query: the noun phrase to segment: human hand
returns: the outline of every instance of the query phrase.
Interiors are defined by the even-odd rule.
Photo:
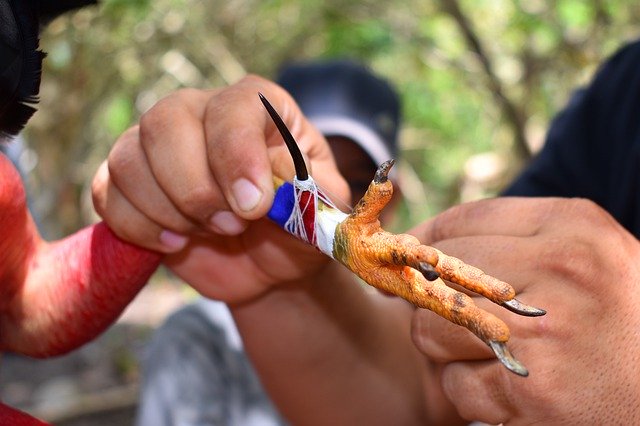
[[[171,269],[205,296],[229,302],[239,302],[255,297],[275,284],[300,279],[315,272],[326,264],[327,258],[305,244],[296,240],[265,218],[273,199],[273,174],[289,180],[293,175],[293,164],[279,134],[258,98],[258,92],[264,93],[280,114],[298,142],[316,181],[330,192],[344,199],[348,198],[348,187],[337,171],[330,149],[319,132],[308,123],[290,96],[278,86],[258,77],[250,76],[227,88],[214,91],[182,90],[162,100],[141,118],[140,125],[129,130],[119,139],[95,178],[93,188],[96,210],[121,238],[150,249],[168,253],[165,262]]]
[[[475,298],[478,305],[502,318],[512,330],[509,345],[515,356],[529,368],[530,376],[524,379],[507,371],[493,358],[491,350],[464,328],[456,326],[425,310],[416,310],[412,322],[412,334],[415,345],[429,359],[443,364],[441,379],[444,392],[463,418],[494,424],[611,424],[621,420],[626,424],[636,424],[640,418],[640,364],[638,358],[640,351],[640,295],[637,287],[640,280],[640,244],[609,215],[593,203],[585,200],[499,198],[454,207],[414,230],[419,239],[484,270],[514,286],[522,301],[547,309],[547,315],[539,318],[524,318],[506,312],[483,298]]]

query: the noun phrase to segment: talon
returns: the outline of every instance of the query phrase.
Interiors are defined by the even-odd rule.
[[[500,362],[508,369],[514,373],[523,377],[527,377],[529,373],[525,366],[517,360],[512,355],[505,344],[501,342],[494,341],[490,341],[489,345]]]
[[[296,177],[302,181],[306,181],[309,177],[304,158],[294,138],[283,121],[274,108],[267,100],[262,93],[259,93],[259,97],[282,136],[292,158],[294,163]]]
[[[373,182],[377,184],[383,183],[387,181],[389,172],[396,160],[390,159],[381,164],[378,168],[374,176]]]
[[[434,267],[428,263],[424,262],[420,262],[419,265],[419,270],[428,281],[434,281],[440,277],[440,274],[436,271]]]
[[[545,310],[524,304],[516,299],[514,298],[507,301],[502,302],[501,305],[513,312],[525,316],[530,316],[532,317],[537,316],[541,316],[546,314]]]

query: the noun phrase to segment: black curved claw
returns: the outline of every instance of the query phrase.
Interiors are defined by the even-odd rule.
[[[434,267],[428,263],[424,262],[420,262],[419,265],[419,270],[425,278],[429,281],[434,281],[440,277],[440,274],[436,271]]]
[[[508,301],[502,302],[501,305],[513,312],[525,316],[532,316],[530,317],[546,315],[546,311],[532,306],[526,305],[514,298]]]
[[[294,138],[285,124],[274,108],[265,97],[262,93],[258,93],[261,100],[282,136],[287,147],[292,157],[294,164],[296,176],[299,180],[303,181],[307,180],[309,176],[308,173],[304,158]]]
[[[498,359],[506,368],[514,373],[523,377],[527,377],[529,373],[525,366],[517,360],[513,356],[510,352],[505,344],[501,342],[494,341],[490,341],[489,345]]]
[[[388,175],[390,170],[394,164],[396,160],[390,159],[381,164],[378,168],[374,176],[373,182],[377,184],[386,182],[388,179]]]

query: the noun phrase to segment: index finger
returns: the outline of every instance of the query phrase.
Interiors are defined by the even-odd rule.
[[[272,166],[267,152],[285,147],[282,138],[258,97],[258,93],[263,93],[274,106],[299,144],[301,150],[314,162],[331,160],[329,149],[319,133],[312,129],[289,94],[275,84],[256,76],[247,76],[228,90],[220,92],[210,100],[206,113],[205,124],[209,161],[217,181],[234,212],[245,219],[255,219],[264,215],[271,206],[273,195]],[[206,117],[224,117],[224,119],[207,119]]]
[[[489,235],[499,235],[525,237],[537,234],[543,224],[552,212],[557,200],[553,198],[500,197],[458,205],[447,210],[428,221],[417,226],[410,233],[417,236],[423,244],[431,244],[437,241],[461,237]]]
[[[143,152],[143,159],[147,161],[154,180],[168,198],[181,213],[196,223],[207,224],[212,215],[218,210],[225,209],[227,205],[207,161],[207,152],[203,122],[207,101],[215,92],[208,92],[191,89],[182,89],[163,99],[141,117],[140,124],[140,142]]]

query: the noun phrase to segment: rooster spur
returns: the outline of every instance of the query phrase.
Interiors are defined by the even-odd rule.
[[[371,286],[403,298],[417,307],[429,309],[442,317],[471,331],[491,348],[500,362],[509,370],[521,376],[528,376],[528,371],[508,350],[509,329],[505,323],[495,316],[477,307],[471,297],[448,286],[445,281],[454,283],[518,314],[526,316],[538,316],[546,314],[544,310],[526,305],[515,299],[515,291],[512,286],[430,246],[422,245],[416,237],[406,234],[391,234],[380,227],[379,215],[391,199],[393,186],[387,175],[395,161],[389,160],[380,165],[366,193],[349,214],[340,211],[322,191],[308,173],[304,160],[295,140],[271,104],[260,93],[260,98],[283,138],[293,159],[296,175],[291,183],[275,179],[276,197],[268,216],[290,233],[314,246],[327,255],[340,262]]]

